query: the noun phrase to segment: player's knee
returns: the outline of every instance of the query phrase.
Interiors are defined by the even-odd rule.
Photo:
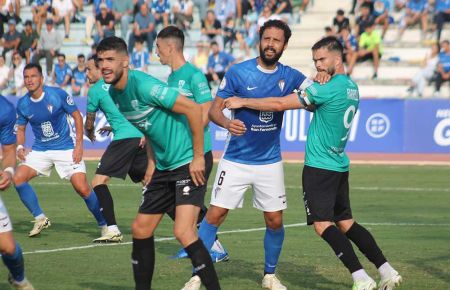
[[[228,210],[226,209],[214,206],[211,206],[208,210],[205,217],[208,223],[212,225],[218,226],[222,223],[226,216],[228,212]]]
[[[138,220],[134,220],[131,226],[132,234],[133,238],[142,239],[144,239],[152,236],[153,234],[153,232],[146,227],[145,224],[142,223]]]
[[[182,245],[186,245],[196,239],[196,235],[194,229],[190,228],[174,227],[174,228],[173,232],[175,237]]]
[[[10,256],[14,254],[16,249],[15,243],[5,243],[1,245],[0,250],[0,254],[3,255],[8,255]]]
[[[95,175],[91,183],[93,188],[99,185],[106,184],[108,184],[107,183],[109,179],[107,176],[101,175]]]
[[[323,232],[330,226],[332,226],[332,223],[330,222],[314,222],[314,228],[317,235],[322,236]]]
[[[18,186],[24,183],[25,181],[26,183],[26,179],[25,176],[20,173],[15,172],[17,173],[13,176],[12,180],[14,184],[14,185]]]

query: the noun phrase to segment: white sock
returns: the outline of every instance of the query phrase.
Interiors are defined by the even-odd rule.
[[[361,269],[356,271],[351,274],[354,282],[361,281],[365,281],[370,279],[370,278],[364,269]]]
[[[106,226],[108,227],[108,231],[120,232],[117,225],[109,225],[111,226]]]
[[[38,220],[46,218],[45,214],[41,213],[43,214],[39,214],[39,215],[35,217],[35,220]]]
[[[378,270],[380,274],[381,278],[387,278],[392,276],[392,272],[396,271],[395,270],[388,262],[385,262],[385,263],[381,265],[378,269]]]
[[[220,253],[225,253],[225,250],[221,244],[219,240],[215,240],[215,241],[211,249],[213,251]]]

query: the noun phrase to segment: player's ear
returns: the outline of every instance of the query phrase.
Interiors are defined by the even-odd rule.
[[[122,64],[123,68],[128,68],[129,66],[129,56],[130,55],[126,54],[123,59],[123,63]]]
[[[288,45],[288,43],[286,42],[283,47],[283,52],[287,49]]]

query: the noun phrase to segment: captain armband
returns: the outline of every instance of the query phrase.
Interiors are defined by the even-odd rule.
[[[299,91],[297,91],[297,95],[299,100],[302,105],[302,106],[306,108],[307,106],[311,104],[307,97],[306,92],[303,90]]]

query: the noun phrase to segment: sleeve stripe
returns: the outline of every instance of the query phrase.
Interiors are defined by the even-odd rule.
[[[303,91],[314,83],[311,79],[307,78],[302,82],[302,84],[300,86],[300,91]]]

